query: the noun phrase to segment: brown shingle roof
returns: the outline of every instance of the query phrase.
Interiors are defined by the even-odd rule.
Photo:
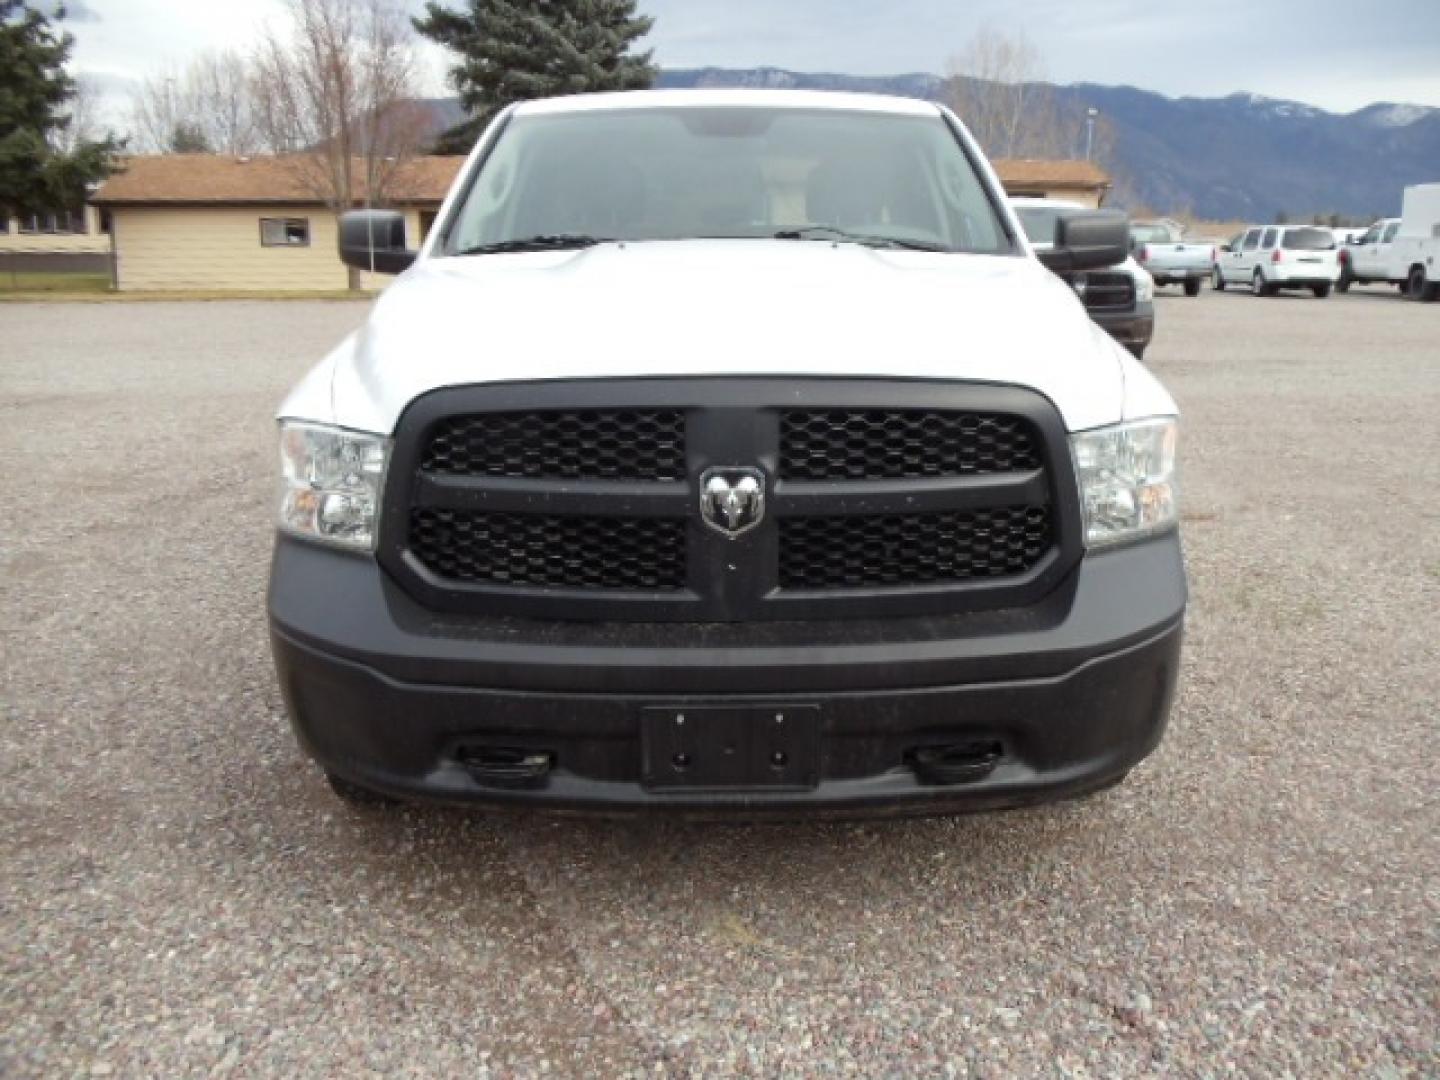
[[[1097,189],[1108,188],[1111,184],[1109,175],[1091,161],[1071,159],[1057,160],[1027,159],[995,159],[993,164],[1002,184],[1008,189],[1012,186],[1044,186],[1054,188],[1072,188]]]
[[[154,204],[250,204],[263,203],[318,204],[322,202],[303,181],[303,170],[293,158],[259,155],[250,158],[204,154],[133,156],[123,162],[122,169],[103,183],[91,201],[99,205]],[[464,159],[460,157],[428,156],[407,161],[391,186],[392,203],[440,203]],[[357,161],[356,175],[364,173]]]

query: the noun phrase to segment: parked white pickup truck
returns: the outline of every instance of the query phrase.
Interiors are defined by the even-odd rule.
[[[1152,277],[1156,285],[1182,284],[1187,296],[1195,297],[1199,294],[1202,282],[1210,276],[1215,254],[1215,246],[1209,243],[1184,242],[1171,226],[1162,222],[1135,222],[1131,228],[1131,252],[1133,257]]]
[[[1378,222],[1355,244],[1343,250],[1340,288],[1344,291],[1353,283],[1387,282],[1398,285],[1409,299],[1433,301],[1440,297],[1440,183],[1412,185],[1405,189],[1401,218]]]
[[[823,93],[703,89],[587,95],[521,103],[499,113],[471,154],[419,250],[410,249],[398,211],[352,211],[338,230],[347,265],[398,274],[357,330],[304,378],[279,411],[282,483],[269,603],[276,672],[298,736],[344,798],[414,797],[600,810],[877,814],[998,807],[1090,792],[1120,781],[1161,739],[1176,685],[1186,596],[1175,479],[1176,405],[1153,375],[1092,321],[1065,280],[1124,260],[1127,221],[1116,211],[1077,211],[1057,219],[1044,250],[1031,245],[976,143],[948,108],[909,99]]]
[[[1341,292],[1347,292],[1352,284],[1365,284],[1388,281],[1387,270],[1390,250],[1400,226],[1400,218],[1387,218],[1376,222],[1359,238],[1341,247],[1340,252],[1341,274],[1336,287]]]

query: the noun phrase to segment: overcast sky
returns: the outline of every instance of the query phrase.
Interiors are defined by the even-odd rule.
[[[1379,100],[1440,106],[1440,0],[1205,0],[1195,3],[1154,0],[641,0],[640,8],[658,20],[648,43],[662,66],[784,67],[796,70],[878,74],[942,70],[981,26],[1026,33],[1043,56],[1045,75],[1053,81],[1132,85],[1170,95],[1218,96],[1247,90],[1346,112]],[[68,0],[77,71],[97,77],[113,111],[123,104],[127,83],[203,49],[246,46],[264,21],[283,21],[282,0]],[[433,46],[426,51],[431,93],[443,93],[444,52]]]

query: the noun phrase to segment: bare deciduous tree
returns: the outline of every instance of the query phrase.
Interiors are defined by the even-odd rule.
[[[948,66],[948,94],[952,106],[990,157],[1040,156],[1029,151],[1041,140],[1039,129],[1053,128],[1053,98],[1039,82],[1043,78],[1039,52],[1023,33],[1011,36],[988,27],[980,29],[961,52],[951,59]]]
[[[233,155],[253,154],[260,146],[249,67],[242,55],[231,51],[203,53],[192,63],[187,73],[186,86],[193,111],[192,120],[204,134],[213,151]]]
[[[1051,85],[1045,83],[1041,53],[1023,32],[1011,35],[986,27],[976,33],[965,48],[948,63],[948,101],[989,155],[1000,158],[1069,158],[1084,152],[1077,148],[1077,135],[1083,131],[1084,112],[1063,106]]]
[[[71,154],[82,144],[95,141],[101,136],[100,92],[93,80],[81,75],[74,79],[74,91],[65,108],[65,124],[55,129],[51,134],[50,141],[56,150],[64,154]]]
[[[253,82],[259,128],[270,150],[286,156],[300,182],[337,215],[361,202],[383,206],[405,164],[419,152],[426,129],[412,117],[417,80],[413,38],[409,22],[388,0],[289,0],[294,27],[288,37],[267,31],[255,57]],[[359,272],[350,271],[350,288],[359,287]]]
[[[254,153],[262,145],[256,123],[250,71],[244,57],[236,51],[219,51],[199,54],[183,71],[168,67],[143,81],[132,100],[132,126],[139,149],[151,152],[165,152],[177,149],[207,149],[212,152],[239,155]]]

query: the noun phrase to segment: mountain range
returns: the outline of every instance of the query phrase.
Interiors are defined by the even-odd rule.
[[[1132,87],[1077,84],[1048,87],[1061,103],[1099,110],[1115,128],[1114,160],[1105,163],[1115,175],[1117,203],[1169,213],[1186,211],[1209,220],[1270,220],[1281,211],[1296,219],[1318,213],[1337,213],[1356,220],[1398,214],[1405,185],[1440,180],[1440,109],[1382,102],[1348,114],[1335,114],[1306,104],[1243,93],[1221,98],[1172,98]],[[772,68],[734,69],[708,68],[662,71],[657,85],[669,87],[742,86],[886,93],[936,100],[944,97],[945,81],[936,75],[857,76],[831,73],[800,73]]]
[[[1213,221],[1272,221],[1281,212],[1298,221],[1316,214],[1337,214],[1359,223],[1399,213],[1403,187],[1414,183],[1440,181],[1440,108],[1380,102],[1347,114],[1332,113],[1307,104],[1240,92],[1223,98],[1170,97],[1132,87],[1086,84],[1046,87],[1071,114],[1083,116],[1085,108],[1096,108],[1114,128],[1113,157],[1101,163],[1114,175],[1113,205],[1170,214],[1186,213]],[[762,87],[881,93],[936,100],[944,98],[946,82],[937,75],[921,73],[880,76],[796,72],[769,67],[740,69],[712,68],[662,70],[656,85],[663,87]],[[453,98],[427,101],[438,128],[455,123],[462,113]]]

